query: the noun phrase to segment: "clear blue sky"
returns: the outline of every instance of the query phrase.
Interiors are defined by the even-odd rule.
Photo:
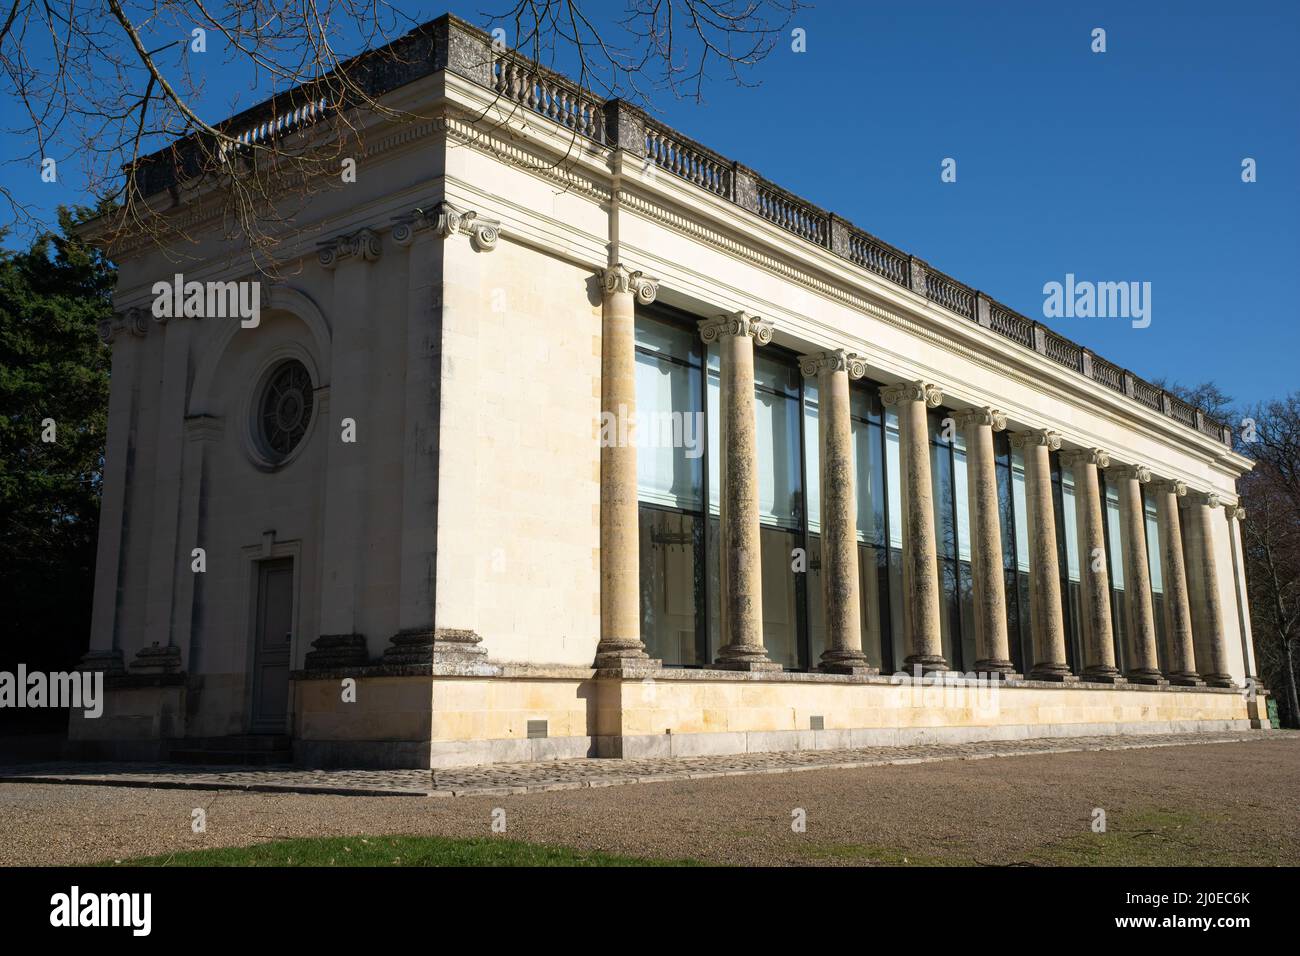
[[[807,53],[794,53],[787,41],[753,74],[759,88],[731,87],[721,75],[708,85],[705,105],[659,98],[654,105],[668,124],[1032,317],[1042,318],[1043,284],[1071,274],[1096,281],[1143,281],[1152,283],[1152,323],[1137,330],[1125,319],[1063,318],[1050,321],[1057,330],[1148,379],[1163,376],[1189,385],[1211,378],[1241,403],[1269,399],[1300,388],[1297,362],[1300,267],[1300,2],[1130,2],[1093,3],[824,0],[792,22],[807,32]],[[44,187],[32,170],[2,166],[0,181],[47,215],[58,203],[82,200],[74,181]],[[260,97],[224,66],[211,75],[203,103],[209,119],[224,116],[233,95],[246,107]],[[431,18],[447,9],[474,23],[511,4],[500,0],[464,2],[402,5]],[[587,2],[596,19],[620,13],[622,2]],[[957,160],[957,182],[941,183],[940,164],[947,156]],[[1090,52],[1092,28],[1107,30],[1107,53]],[[1244,157],[1258,161],[1258,182],[1240,181]],[[15,123],[12,104],[2,104],[4,127]]]

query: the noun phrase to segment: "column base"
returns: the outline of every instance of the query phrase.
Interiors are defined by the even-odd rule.
[[[829,650],[822,653],[818,670],[827,673],[861,675],[875,675],[879,673],[879,669],[870,663],[860,651]]]
[[[1035,664],[1028,674],[1028,679],[1033,680],[1066,683],[1074,683],[1079,682],[1080,678],[1070,672],[1068,665],[1057,662],[1044,662]]]
[[[336,635],[322,635],[312,642],[313,650],[305,655],[304,665],[306,670],[326,670],[343,667],[367,666],[369,661],[365,636],[358,634],[340,634]]]
[[[182,666],[180,647],[174,646],[161,646],[156,642],[149,647],[141,649],[129,666],[131,674],[174,674],[181,672]]]
[[[925,655],[914,654],[906,656],[903,663],[905,670],[915,671],[918,667],[923,674],[940,673],[946,674],[954,673],[950,665],[942,655]]]
[[[769,660],[761,661],[739,661],[735,660],[727,661],[719,660],[714,662],[714,668],[722,670],[764,672],[778,672],[783,670],[783,665]]]
[[[1021,679],[1022,675],[1015,671],[1015,666],[1011,661],[1004,659],[984,659],[975,661],[974,672],[978,675],[984,675],[993,680],[1016,680]]]
[[[1132,669],[1126,672],[1125,676],[1129,682],[1147,685],[1162,686],[1167,685],[1169,682],[1161,672],[1151,669]]]
[[[1207,686],[1219,688],[1235,688],[1238,686],[1230,675],[1226,674],[1213,673],[1200,675]]]
[[[599,678],[641,679],[651,677],[663,670],[662,661],[644,655],[638,657],[602,658],[598,656],[594,665]]]
[[[839,662],[824,662],[819,665],[818,670],[823,673],[834,674],[844,674],[862,676],[873,676],[879,674],[879,668],[866,662],[859,663]]]
[[[767,658],[765,650],[761,647],[753,648],[742,646],[728,648],[728,646],[721,649],[719,656],[714,663],[716,669],[743,671],[782,671],[783,666]]]
[[[597,647],[594,664],[597,669],[624,668],[645,668],[652,660],[646,652],[644,643],[638,638],[609,638],[600,640]]]
[[[107,675],[117,675],[126,673],[123,655],[121,649],[91,649],[83,655],[77,667],[77,671],[102,671]]]
[[[1127,679],[1115,667],[1108,665],[1090,665],[1084,669],[1080,676],[1083,681],[1095,683],[1122,684],[1127,683]]]
[[[486,658],[486,650],[479,646],[482,638],[470,629],[430,628],[416,628],[400,631],[390,638],[390,646],[384,649],[382,663],[386,665],[460,664],[474,664],[483,662]]]
[[[1205,681],[1197,674],[1190,672],[1175,672],[1167,675],[1169,683],[1179,686],[1205,686]]]

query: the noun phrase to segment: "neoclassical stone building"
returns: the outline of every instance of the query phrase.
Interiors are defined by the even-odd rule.
[[[263,285],[261,321],[152,317],[152,285],[178,271],[166,254],[146,241],[116,244],[119,316],[104,332],[113,354],[109,435],[91,653],[85,665],[109,671],[107,716],[70,728],[81,751],[152,756],[274,739],[305,763],[434,766],[501,760],[836,747],[890,742],[1250,727],[1259,703],[1240,688],[1254,673],[1234,480],[1249,467],[1224,426],[1101,357],[618,101],[598,102],[562,77],[492,48],[485,34],[446,16],[400,40],[405,67],[388,73],[385,98],[421,120],[369,119],[357,182],[322,193],[283,235],[284,278]],[[238,248],[221,241],[219,207],[180,185],[183,147],[143,164],[137,179],[202,245],[186,281],[255,280]],[[311,119],[270,102],[230,122],[251,136],[310,135]],[[915,680],[947,674],[943,694],[918,696]]]

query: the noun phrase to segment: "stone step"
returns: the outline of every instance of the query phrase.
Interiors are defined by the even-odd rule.
[[[169,742],[168,758],[178,763],[264,766],[292,762],[292,746],[288,735],[235,735],[223,737],[175,739]]]

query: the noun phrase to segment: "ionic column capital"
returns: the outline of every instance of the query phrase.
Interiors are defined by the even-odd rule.
[[[724,336],[735,336],[748,335],[754,337],[756,345],[767,345],[772,339],[774,326],[772,321],[746,312],[742,310],[712,319],[699,321],[698,326],[702,339],[706,343],[712,343]]]
[[[660,280],[646,276],[640,271],[631,271],[621,263],[617,263],[602,270],[602,285],[606,294],[634,294],[640,303],[647,305],[655,301]]]
[[[1060,450],[1062,442],[1062,438],[1060,434],[1049,429],[1028,429],[1010,433],[1010,440],[1012,447],[1025,449],[1040,446],[1044,446],[1050,451]]]
[[[1143,484],[1150,482],[1153,474],[1148,466],[1134,464],[1117,464],[1108,469],[1107,477],[1118,480],[1131,479]]]
[[[802,356],[799,363],[802,374],[806,376],[816,376],[823,371],[842,371],[847,373],[850,379],[859,379],[866,375],[866,365],[861,356],[842,349],[835,349]]]
[[[400,216],[393,218],[394,225],[392,230],[394,241],[400,245],[409,245],[416,233],[429,230],[439,237],[445,239],[457,234],[468,235],[478,251],[492,251],[499,239],[501,223],[481,216],[477,211],[464,210],[443,199],[426,207],[418,207]]]
[[[377,260],[382,253],[382,242],[378,234],[370,228],[363,228],[353,233],[340,236],[318,244],[318,258],[321,265],[327,269],[333,269],[342,259],[355,257],[370,262]]]
[[[132,307],[113,314],[112,318],[101,321],[98,325],[98,331],[102,342],[110,345],[120,335],[126,334],[135,337],[146,337],[149,328],[150,312],[142,307]]]
[[[927,383],[921,380],[896,383],[881,388],[882,403],[887,407],[898,405],[905,401],[922,401],[930,408],[938,407],[942,403],[943,395],[941,388],[937,385]]]
[[[1151,484],[1151,492],[1158,493],[1172,494],[1180,498],[1186,496],[1188,490],[1186,484],[1181,481],[1170,479],[1154,479]]]
[[[1244,521],[1246,517],[1246,509],[1241,504],[1229,505],[1225,504],[1224,507],[1226,516],[1230,520]]]
[[[990,406],[968,408],[954,412],[952,416],[955,424],[962,429],[972,425],[986,426],[991,427],[994,432],[999,432],[1005,430],[1007,425],[1007,417],[1005,413]]]
[[[1103,449],[1095,448],[1069,448],[1061,451],[1060,459],[1063,465],[1070,467],[1090,464],[1103,469],[1110,467],[1111,461],[1109,453]]]
[[[1217,493],[1194,490],[1189,490],[1184,499],[1179,503],[1184,507],[1199,507],[1204,506],[1212,509],[1220,506],[1224,503]]]

